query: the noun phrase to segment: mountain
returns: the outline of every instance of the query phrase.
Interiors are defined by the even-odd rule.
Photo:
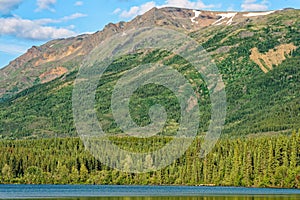
[[[207,32],[210,30],[219,29],[224,26],[242,26],[246,23],[262,23],[266,16],[273,13],[279,13],[285,11],[277,11],[249,13],[231,13],[223,12],[201,11],[177,8],[164,8],[160,9],[154,8],[141,16],[138,16],[130,22],[122,22],[115,24],[110,23],[102,30],[90,35],[81,35],[72,38],[53,40],[39,47],[34,46],[28,50],[25,54],[12,61],[9,65],[0,70],[0,96],[14,94],[23,90],[36,84],[48,82],[64,74],[67,74],[80,66],[80,62],[102,41],[111,36],[118,33],[135,28],[151,26],[161,26],[189,33],[200,31]],[[241,37],[247,37],[247,32],[241,32]],[[204,41],[206,37],[196,38]]]
[[[300,97],[299,58],[300,54],[299,19],[300,10],[291,9],[263,12],[221,12],[185,9],[179,8],[155,8],[129,22],[109,23],[104,29],[93,34],[80,35],[72,38],[54,40],[38,47],[34,46],[23,55],[13,61],[0,71],[0,135],[5,138],[50,137],[55,135],[64,136],[76,135],[72,113],[72,104],[71,100],[73,85],[78,70],[83,60],[88,59],[89,53],[96,50],[100,43],[116,34],[143,27],[158,26],[178,31],[186,34],[195,40],[209,52],[222,75],[226,88],[228,107],[224,135],[243,135],[260,133],[274,134],[300,128]],[[116,61],[110,66],[99,84],[96,97],[103,100],[96,105],[98,117],[107,132],[116,133],[120,131],[113,120],[110,108],[110,97],[113,86],[123,73],[137,65],[161,60],[165,57],[172,56],[166,63],[176,68],[188,78],[194,78],[194,86],[201,98],[201,104],[200,109],[203,113],[199,134],[207,130],[210,116],[209,96],[207,88],[201,76],[194,71],[181,60],[175,56],[162,51],[142,51],[123,57]],[[158,102],[168,106],[169,99],[170,91],[150,85],[148,88],[141,88],[134,96],[131,107],[132,114],[137,123],[141,125],[147,125],[151,121],[145,111],[154,103],[150,100],[143,100],[143,95],[151,95],[159,98]],[[176,110],[179,104],[172,96],[173,107],[167,107],[168,114],[168,122],[162,134],[169,134],[178,128],[179,114]],[[147,92],[149,90],[159,92],[155,94]]]

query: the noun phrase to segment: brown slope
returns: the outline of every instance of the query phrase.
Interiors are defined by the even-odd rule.
[[[81,61],[102,41],[111,36],[117,33],[121,33],[134,28],[152,26],[161,26],[185,32],[190,32],[208,27],[225,26],[240,24],[258,18],[263,18],[265,15],[251,16],[244,16],[250,13],[236,13],[204,11],[197,11],[189,9],[175,8],[164,8],[160,9],[154,8],[129,22],[120,22],[116,24],[111,23],[105,26],[103,30],[90,35],[86,34],[71,38],[54,40],[38,47],[34,46],[21,56],[14,60],[7,66],[0,70],[0,98],[4,95],[11,95],[30,87],[35,84],[40,83],[45,83],[72,71],[80,66]]]

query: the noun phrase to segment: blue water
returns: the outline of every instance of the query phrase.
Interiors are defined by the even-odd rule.
[[[0,185],[0,199],[31,199],[35,198],[38,199],[51,198],[56,199],[65,198],[77,200],[80,199],[88,200],[93,199],[117,199],[121,200],[140,199],[153,199],[157,200],[159,199],[170,200],[168,199],[192,200],[197,199],[206,200],[249,199],[278,199],[283,200],[287,199],[292,200],[300,200],[300,189],[275,189],[253,188],[222,187],[185,186],[113,186],[91,185]],[[91,198],[96,197],[98,198]]]

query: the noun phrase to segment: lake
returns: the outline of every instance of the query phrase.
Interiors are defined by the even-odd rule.
[[[141,199],[142,200],[245,200],[300,200],[300,190],[296,189],[279,189],[257,188],[223,187],[190,186],[121,186],[85,185],[0,185],[0,199],[51,199],[56,200],[60,199],[69,200],[135,200]]]

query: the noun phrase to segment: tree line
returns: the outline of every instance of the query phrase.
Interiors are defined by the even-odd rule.
[[[210,153],[204,158],[198,157],[203,139],[197,138],[183,156],[177,159],[170,165],[160,170],[146,173],[127,173],[110,168],[104,165],[87,151],[79,138],[60,138],[29,140],[4,140],[0,141],[0,151],[1,155],[0,166],[0,183],[5,184],[97,184],[139,184],[143,185],[147,184],[156,185],[212,185],[258,187],[275,187],[300,188],[300,129],[297,134],[296,130],[291,134],[284,134],[273,136],[247,137],[235,139],[221,139]],[[118,145],[125,149],[133,151],[146,151],[152,148],[159,148],[171,140],[169,137],[161,136],[151,137],[152,143],[144,139],[129,137],[114,137],[110,138]],[[154,142],[157,146],[153,147]]]

